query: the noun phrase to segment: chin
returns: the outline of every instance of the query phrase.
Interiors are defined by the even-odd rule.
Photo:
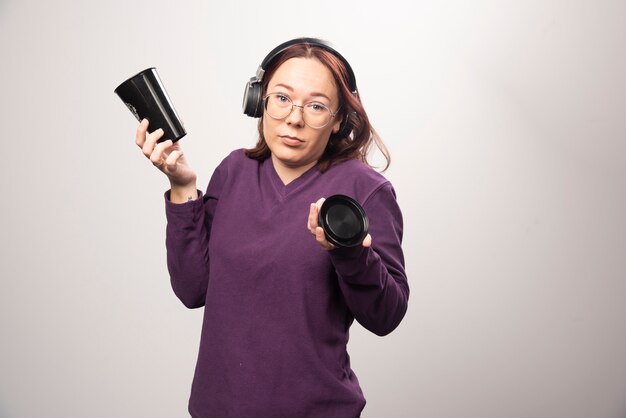
[[[278,152],[274,153],[275,157],[280,160],[291,165],[302,165],[306,163],[301,155],[298,155],[298,153],[291,150],[279,150]]]

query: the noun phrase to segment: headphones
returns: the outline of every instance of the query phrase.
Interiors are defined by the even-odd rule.
[[[307,44],[321,48],[331,53],[341,61],[345,67],[348,73],[348,84],[352,94],[357,95],[356,81],[353,70],[347,60],[328,43],[318,38],[311,38],[303,37],[290,40],[279,45],[272,50],[263,60],[258,68],[255,76],[248,81],[245,88],[242,106],[243,113],[251,117],[258,118],[262,116],[263,112],[262,82],[264,74],[269,65],[283,52],[293,45],[302,44]],[[334,136],[341,137],[346,137],[352,132],[352,126],[346,117],[340,127],[339,132]]]

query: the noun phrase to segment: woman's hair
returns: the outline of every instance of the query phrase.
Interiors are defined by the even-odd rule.
[[[371,166],[366,157],[374,143],[387,161],[382,171],[384,171],[390,166],[390,156],[388,150],[370,123],[364,108],[357,93],[351,93],[348,80],[348,72],[340,59],[330,52],[322,48],[306,43],[302,43],[291,46],[276,57],[269,65],[264,73],[262,85],[264,95],[267,90],[268,84],[275,72],[283,63],[292,58],[315,58],[328,68],[334,79],[338,92],[340,108],[338,116],[342,121],[342,128],[347,121],[352,127],[352,134],[346,134],[341,128],[337,134],[331,134],[328,144],[319,160],[319,171],[324,172],[332,165],[355,158],[360,160]],[[254,148],[246,149],[245,154],[249,157],[261,161],[267,159],[272,154],[263,136],[263,115],[258,124],[259,139]]]

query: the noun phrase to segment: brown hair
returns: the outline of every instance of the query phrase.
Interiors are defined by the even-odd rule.
[[[262,85],[264,94],[274,73],[283,63],[292,58],[315,58],[328,68],[333,76],[338,92],[340,107],[338,116],[342,118],[342,127],[347,121],[352,127],[352,134],[342,134],[343,128],[336,134],[331,134],[328,144],[323,154],[320,158],[318,167],[321,172],[326,171],[332,165],[355,158],[360,160],[371,166],[366,157],[374,143],[387,161],[382,171],[384,171],[390,166],[390,156],[388,150],[370,123],[364,108],[357,93],[351,93],[348,80],[348,72],[341,60],[325,49],[306,43],[302,43],[291,46],[281,53],[269,63],[264,75]],[[271,153],[263,134],[263,115],[258,124],[259,138],[254,148],[244,150],[247,157],[262,161],[270,157]]]

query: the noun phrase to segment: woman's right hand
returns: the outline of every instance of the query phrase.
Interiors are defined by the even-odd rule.
[[[152,163],[156,167],[168,177],[171,185],[171,191],[170,198],[173,203],[182,203],[197,198],[196,174],[187,163],[182,150],[179,144],[169,140],[157,143],[164,133],[162,129],[158,129],[149,134],[146,132],[149,124],[147,119],[143,119],[139,125],[136,132],[136,144],[141,148],[143,153]]]

